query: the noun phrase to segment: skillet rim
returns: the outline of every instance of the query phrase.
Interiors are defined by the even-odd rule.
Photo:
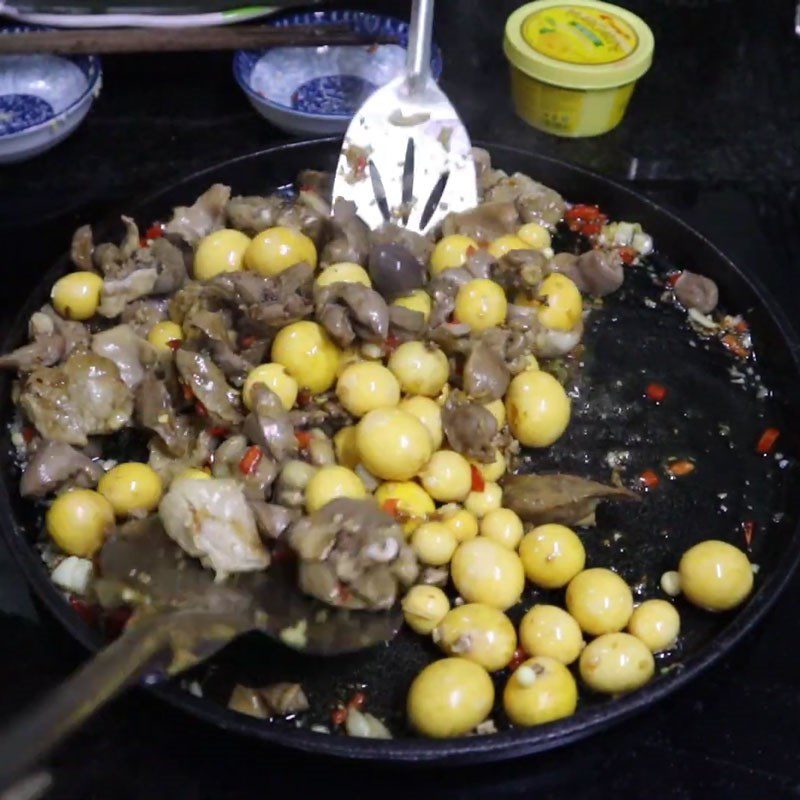
[[[418,738],[376,740],[321,734],[302,729],[290,729],[247,717],[190,694],[175,683],[144,686],[157,697],[221,729],[307,753],[361,761],[451,765],[505,760],[545,751],[586,738],[641,711],[674,692],[714,664],[756,626],[780,595],[800,562],[800,522],[795,526],[788,548],[746,604],[719,633],[698,652],[683,661],[683,668],[660,676],[641,689],[621,698],[581,710],[577,715],[539,728],[515,729],[489,735],[437,741]],[[800,337],[788,317],[757,277],[741,269],[706,237],[669,210],[636,191],[612,179],[580,166],[519,148],[485,142],[475,142],[493,153],[531,158],[609,187],[617,195],[647,208],[678,228],[683,236],[700,243],[752,293],[775,326],[796,374],[800,376]],[[30,587],[67,632],[93,653],[102,646],[102,638],[78,617],[53,583],[37,551],[30,545],[11,507],[8,476],[4,474],[0,480],[0,525],[2,535]],[[184,177],[128,206],[128,211],[157,203],[163,195],[185,184],[235,164],[261,158],[278,158],[288,152],[339,144],[339,136],[281,144],[215,164]],[[62,256],[41,278],[40,287],[34,290],[8,329],[3,344],[3,352],[9,350],[40,301],[41,284],[49,286],[55,276],[62,272],[68,257]],[[0,375],[0,409],[5,410],[11,377]]]

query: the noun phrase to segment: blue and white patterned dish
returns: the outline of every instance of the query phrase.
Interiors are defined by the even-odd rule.
[[[408,34],[408,23],[399,19],[358,11],[325,10],[285,15],[268,23],[280,27],[302,24],[321,24],[346,23],[359,33],[394,38],[398,43],[368,47],[272,48],[264,50],[241,50],[234,55],[233,68],[235,78],[256,110],[275,125],[292,133],[307,134],[327,134],[344,132],[353,114],[371,92],[403,71]],[[431,66],[433,77],[438,80],[442,67],[441,53],[435,44],[432,49]]]
[[[99,59],[94,56],[62,56],[39,54],[35,55],[0,55],[0,164],[25,160],[49,149],[67,137],[82,121],[100,90],[102,75]],[[21,26],[0,27],[0,36],[10,36],[36,26]]]

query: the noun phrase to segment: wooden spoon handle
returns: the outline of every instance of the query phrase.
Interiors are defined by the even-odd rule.
[[[143,28],[54,30],[50,31],[33,31],[0,36],[0,54],[60,53],[65,54],[95,54],[194,51],[249,49],[282,46],[318,47],[325,45],[368,45],[388,42],[385,37],[367,36],[353,32],[347,25],[293,26],[238,25],[226,27],[196,27],[157,29]]]

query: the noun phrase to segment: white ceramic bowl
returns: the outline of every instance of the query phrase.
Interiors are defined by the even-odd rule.
[[[99,59],[94,56],[0,55],[0,164],[25,160],[46,151],[70,135],[82,121],[100,90],[102,75]],[[29,26],[0,27],[0,36],[14,35]]]
[[[307,24],[346,23],[361,34],[389,36],[399,43],[368,47],[273,48],[260,50],[236,51],[233,62],[233,72],[236,80],[258,113],[278,127],[291,133],[318,135],[343,133],[354,113],[370,93],[403,70],[408,34],[408,22],[390,17],[358,11],[322,10],[283,16],[269,23],[276,26]],[[433,77],[438,80],[442,66],[441,53],[435,44],[432,49],[431,66]]]

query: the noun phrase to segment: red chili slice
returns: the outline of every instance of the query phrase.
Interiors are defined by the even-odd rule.
[[[724,346],[731,352],[739,358],[746,359],[750,356],[750,351],[744,346],[736,335],[728,333],[724,335],[721,340]]]
[[[340,726],[344,724],[348,716],[348,712],[346,708],[341,706],[338,706],[332,711],[331,716],[331,721],[334,726]]]
[[[780,431],[776,428],[768,428],[764,430],[759,439],[756,446],[756,452],[762,455],[766,455],[772,452],[777,441],[780,435]]]
[[[648,489],[655,489],[660,483],[660,478],[652,469],[646,469],[640,474],[639,479],[643,486]]]
[[[744,540],[747,548],[750,549],[756,528],[756,523],[752,520],[747,520],[742,523],[742,525]]]
[[[295,436],[301,449],[306,450],[310,445],[312,438],[310,431],[300,430],[295,431]]]
[[[179,339],[173,339],[167,341],[167,345],[171,350],[175,351],[181,348],[182,341]]]
[[[508,669],[513,672],[523,663],[528,659],[528,655],[523,648],[517,646],[508,665]]]
[[[646,395],[648,399],[658,403],[663,402],[667,394],[667,389],[663,384],[652,382],[646,388]]]
[[[574,220],[593,220],[599,217],[602,213],[597,205],[580,204],[576,204],[566,211],[564,216],[567,221]]]
[[[250,475],[257,467],[263,456],[261,449],[256,444],[247,449],[239,464],[239,470],[245,475]]]
[[[638,251],[634,248],[629,246],[624,246],[618,249],[620,257],[622,261],[625,265],[631,265],[638,255]]]
[[[399,512],[399,505],[400,501],[396,498],[389,498],[383,502],[381,507],[384,511],[392,516],[397,516]]]
[[[599,219],[598,220],[584,223],[579,230],[585,236],[591,236],[599,234],[602,230],[604,222]]]
[[[484,477],[476,465],[472,464],[470,465],[472,484],[472,491],[479,492],[484,492],[486,483]]]
[[[668,465],[668,468],[671,474],[676,477],[682,477],[689,474],[695,470],[695,466],[693,462],[686,460],[679,460],[673,462]]]
[[[595,236],[601,232],[603,227],[608,221],[608,217],[600,211],[599,207],[592,205],[578,204],[567,210],[564,217],[567,224],[571,231],[579,233],[587,237],[591,237]]]
[[[154,223],[146,230],[145,235],[145,239],[150,240],[157,239],[163,237],[164,233],[164,226],[160,223]]]

